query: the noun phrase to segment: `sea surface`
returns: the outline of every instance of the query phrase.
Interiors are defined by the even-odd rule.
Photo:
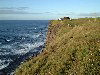
[[[12,73],[10,72],[14,72],[17,67],[25,60],[32,56],[35,56],[41,52],[44,47],[46,39],[46,34],[48,29],[48,25],[49,21],[47,20],[0,20],[0,72],[3,72],[8,74],[9,75]]]

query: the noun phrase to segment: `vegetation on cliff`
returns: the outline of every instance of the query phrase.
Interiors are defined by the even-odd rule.
[[[34,57],[20,65],[18,69],[16,69],[16,75],[100,75],[100,18],[82,18],[78,19],[66,20],[61,21],[55,20],[51,21],[48,30],[47,39],[46,43],[46,47],[43,52],[36,57]]]

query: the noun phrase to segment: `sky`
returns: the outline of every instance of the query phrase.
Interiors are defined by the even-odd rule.
[[[68,16],[72,18],[90,17],[99,17],[100,15],[100,0],[0,0],[0,20],[48,20],[57,19],[63,17]]]

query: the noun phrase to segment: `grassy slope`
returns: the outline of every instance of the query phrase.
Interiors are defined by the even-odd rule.
[[[49,27],[47,38],[46,47],[43,52],[36,57],[33,58],[21,65],[20,66],[17,70],[16,68],[16,75],[100,75],[100,18],[95,19],[93,18],[84,18],[82,19],[74,19],[71,21],[67,20],[60,22],[62,21],[51,21],[51,25]]]

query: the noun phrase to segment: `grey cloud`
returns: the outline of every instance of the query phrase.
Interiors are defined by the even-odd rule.
[[[41,14],[51,14],[51,12],[47,12],[49,11],[45,12],[29,12],[28,9],[30,8],[26,7],[0,7],[0,14],[38,14],[36,15]]]
[[[29,12],[23,11],[22,11],[10,10],[12,9],[8,10],[0,10],[0,14],[27,14]]]
[[[0,14],[30,14],[27,12],[25,11],[29,8],[27,7],[0,7]]]
[[[16,9],[20,10],[25,10],[30,8],[27,7],[20,7]]]
[[[80,13],[79,16],[92,16],[90,17],[94,16],[92,17],[96,16],[100,16],[100,12],[95,12],[97,13]]]
[[[48,14],[52,12],[43,12]]]
[[[13,10],[9,9],[11,10],[0,10],[0,14],[44,14],[42,13],[37,13],[39,12],[31,13],[26,11],[18,10]]]
[[[0,10],[24,10],[29,9],[29,7],[0,7]]]
[[[32,14],[43,14],[45,13],[41,13],[35,12],[37,13],[29,13]]]

